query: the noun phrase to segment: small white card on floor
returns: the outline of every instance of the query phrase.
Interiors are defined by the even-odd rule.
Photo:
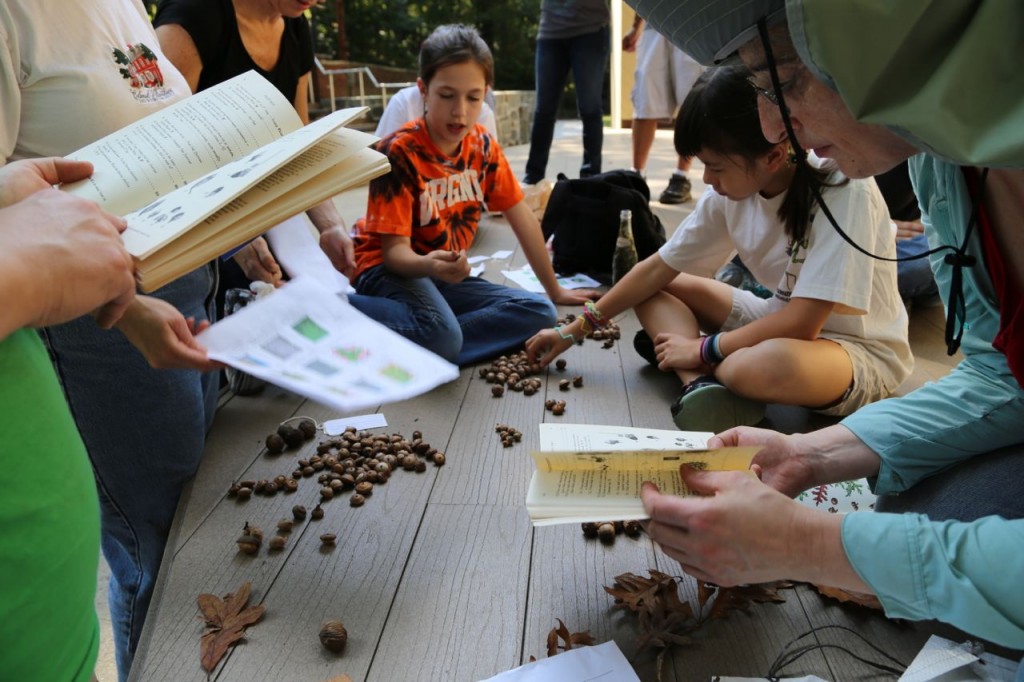
[[[904,673],[899,679],[900,682],[1011,682],[1016,679],[1017,663],[1004,658],[976,650],[971,642],[957,643],[936,635],[932,635]]]
[[[386,427],[387,421],[384,415],[380,413],[371,414],[348,417],[325,421],[323,425],[325,435],[336,436],[341,434],[350,426],[358,430]]]
[[[480,682],[641,682],[614,640],[595,646],[586,646],[561,653],[552,657],[538,660],[499,674]]]

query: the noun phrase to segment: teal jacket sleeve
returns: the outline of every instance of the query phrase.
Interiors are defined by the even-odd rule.
[[[972,522],[933,522],[923,515],[860,512],[846,515],[842,523],[842,542],[847,556],[856,572],[876,593],[889,617],[923,620],[936,619],[953,625],[971,634],[1014,649],[1024,649],[1024,590],[1020,585],[1024,570],[1024,520],[1009,521],[998,517],[988,517]]]

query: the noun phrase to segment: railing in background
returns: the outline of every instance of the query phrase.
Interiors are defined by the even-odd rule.
[[[360,106],[369,106],[368,101],[380,102],[382,107],[386,106],[391,95],[399,89],[416,84],[412,82],[379,82],[371,69],[365,66],[334,69],[326,69],[318,58],[314,58],[317,70],[328,80],[328,93],[330,101],[330,108],[332,112],[336,110],[336,93],[335,76],[356,77],[358,94],[350,97],[359,101]],[[313,84],[313,78],[309,80],[309,101],[311,105],[317,105]],[[378,90],[378,93],[367,94],[367,80],[372,89]]]

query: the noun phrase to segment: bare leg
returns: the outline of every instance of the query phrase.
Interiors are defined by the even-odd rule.
[[[633,167],[642,173],[646,167],[650,151],[654,141],[658,123],[657,119],[633,119],[631,128],[632,132],[632,149]]]
[[[754,346],[736,351],[723,361],[716,369],[715,376],[728,388],[739,395],[768,403],[794,404],[813,408],[826,406],[841,398],[852,382],[853,368],[849,356],[839,344],[825,339],[810,341],[780,338],[763,341]]]

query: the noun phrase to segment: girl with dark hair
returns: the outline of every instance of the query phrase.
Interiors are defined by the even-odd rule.
[[[895,263],[877,261],[850,248],[831,228],[813,200],[810,183],[818,183],[833,214],[876,253],[895,256],[893,231],[884,202],[873,180],[848,180],[835,169],[812,157],[810,169],[801,172],[786,143],[768,143],[759,124],[757,95],[741,69],[721,68],[704,73],[684,101],[676,123],[675,144],[678,154],[698,157],[705,166],[703,181],[711,187],[661,250],[639,264],[583,316],[559,331],[541,331],[526,343],[529,353],[546,365],[591,329],[633,306],[644,328],[635,341],[638,352],[661,370],[676,372],[684,387],[670,409],[680,429],[719,432],[737,425],[758,423],[763,417],[765,403],[799,404],[827,414],[846,415],[865,404],[886,396],[907,377],[913,365],[907,337],[907,317],[897,292]],[[709,278],[734,250],[760,282],[776,286],[768,300]]]
[[[536,328],[553,324],[557,316],[552,302],[577,305],[598,293],[563,289],[556,279],[537,218],[523,201],[523,194],[498,144],[477,121],[484,98],[493,81],[493,62],[490,50],[473,27],[447,24],[434,30],[421,46],[419,88],[424,104],[424,115],[381,140],[376,147],[390,160],[392,172],[370,182],[367,215],[356,224],[356,290],[378,300],[370,316],[393,330],[453,362],[464,366],[519,347]],[[472,277],[466,251],[473,242],[485,203],[489,210],[504,213],[531,267],[550,298]]]

